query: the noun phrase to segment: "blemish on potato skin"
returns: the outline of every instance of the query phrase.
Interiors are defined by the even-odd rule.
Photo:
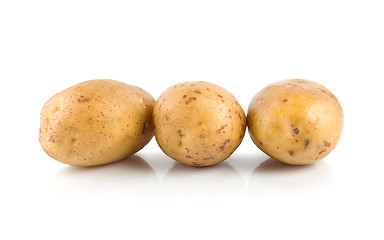
[[[187,158],[194,158],[192,156],[188,155],[184,156]]]
[[[220,129],[217,130],[216,133],[219,134],[221,133],[223,129],[227,127],[227,124],[226,124],[222,126],[221,125]]]
[[[305,139],[304,142],[304,148],[307,148],[309,144],[309,140],[307,139]]]
[[[201,91],[198,89],[197,88],[194,92],[198,94],[201,94]]]
[[[188,95],[183,95],[183,98],[186,98],[187,96]]]
[[[180,128],[178,131],[180,137],[184,137],[185,136],[182,132]]]
[[[145,123],[142,130],[142,135],[146,135],[148,131],[150,123],[149,122],[145,122]]]
[[[294,151],[291,150],[287,152],[290,154],[288,155],[293,156],[294,155]]]
[[[283,101],[284,103],[288,101],[288,99],[284,99]]]
[[[331,143],[325,140],[324,142],[323,140],[323,145],[326,147],[330,147],[331,145]]]
[[[186,106],[187,105],[193,101],[194,100],[196,100],[196,97],[191,97],[186,101],[185,102]]]
[[[219,146],[220,151],[224,151],[225,145],[231,141],[230,139],[226,139],[223,144],[224,145]]]
[[[323,150],[318,153],[319,155],[325,152],[326,150],[325,149]]]
[[[82,103],[83,102],[87,102],[91,100],[92,99],[88,97],[84,97],[82,94],[80,97],[80,98],[77,99],[78,102]],[[95,100],[97,100],[96,98]]]

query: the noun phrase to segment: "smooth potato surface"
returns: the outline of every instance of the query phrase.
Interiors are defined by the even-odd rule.
[[[120,160],[133,154],[146,145],[154,135],[153,130],[152,115],[154,100],[150,94],[140,88],[116,81],[103,79],[83,82],[60,92],[47,101],[42,108],[40,116],[40,129],[39,140],[42,148],[51,157],[66,164],[78,166],[91,166],[100,165]]]
[[[159,145],[166,155],[178,161],[191,166],[209,166],[221,162],[230,156],[240,144],[244,136],[246,125],[246,118],[243,110],[235,97],[226,90],[216,85],[205,82],[185,82],[173,86],[164,91],[155,104],[154,110],[155,136]]]
[[[343,126],[343,112],[339,102],[335,96],[325,87],[317,83],[305,80],[294,79],[282,81],[269,85],[257,94],[255,96],[250,103],[247,116],[247,120],[249,132],[254,143],[266,154],[282,162],[294,165],[303,165],[312,163],[327,156],[335,147],[340,137]]]

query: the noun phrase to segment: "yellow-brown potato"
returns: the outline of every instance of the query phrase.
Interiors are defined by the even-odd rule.
[[[113,80],[91,80],[75,85],[56,94],[45,103],[40,113],[40,131],[39,140],[42,148],[51,157],[66,164],[78,166],[93,166],[105,164],[121,160],[143,148],[153,137],[153,128],[152,116],[154,101],[153,97],[143,89]]]
[[[343,111],[336,97],[325,87],[315,82],[297,79],[277,82],[268,86],[254,96],[249,106],[247,117],[247,121],[249,132],[254,143],[265,153],[273,158],[285,163],[295,165],[303,165],[312,163],[323,158],[333,150],[337,143],[341,134],[343,126]]]
[[[178,161],[191,166],[209,166],[220,162],[228,158],[240,144],[244,136],[246,125],[246,118],[243,110],[238,102],[233,95],[226,90],[214,84],[203,82],[185,82],[173,86],[164,91],[155,104],[153,117],[155,125],[155,137],[160,147],[166,155]]]

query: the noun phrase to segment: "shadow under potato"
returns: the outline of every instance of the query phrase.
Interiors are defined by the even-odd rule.
[[[153,187],[158,183],[158,178],[154,171],[151,167],[144,159],[136,155],[134,155],[120,161],[104,165],[91,167],[79,167],[69,166],[58,172],[52,179],[52,189],[60,191],[74,193],[91,193],[98,194],[115,193],[119,194],[129,190],[140,190],[140,192],[144,191]]]
[[[280,162],[272,158],[269,158],[260,164],[256,169],[256,171],[261,172],[286,172],[299,171],[304,170],[310,168],[314,166],[313,164],[307,165],[291,165]]]
[[[261,192],[274,193],[272,192],[280,193],[284,192],[291,193],[301,193],[305,194],[311,191],[317,191],[327,186],[330,182],[332,178],[332,171],[328,164],[324,161],[319,161],[309,165],[305,165],[297,166],[285,164],[271,158],[269,158],[258,166],[251,175],[249,185],[251,189],[256,189]]]
[[[228,163],[224,162],[208,167],[193,167],[185,165],[181,163],[175,162],[174,165],[167,173],[164,177],[161,183],[161,188],[166,192],[178,195],[191,195],[195,196],[202,195],[202,196],[211,195],[232,194],[240,190],[244,190],[244,181],[240,174],[230,165]]]

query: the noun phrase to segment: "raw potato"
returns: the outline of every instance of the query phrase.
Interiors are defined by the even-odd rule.
[[[277,82],[268,86],[254,96],[249,106],[247,118],[249,132],[254,143],[265,153],[273,158],[285,163],[295,165],[303,165],[312,163],[327,156],[335,147],[341,134],[343,126],[343,111],[336,97],[325,87],[317,83],[305,80],[294,79]]]
[[[209,166],[220,162],[228,158],[240,144],[244,136],[246,125],[246,118],[243,110],[238,102],[233,95],[224,89],[216,85],[205,82],[185,82],[173,86],[164,91],[155,104],[153,117],[155,125],[155,137],[160,147],[166,155],[178,161],[191,166]]]
[[[125,158],[133,154],[142,148],[150,141],[154,134],[153,129],[152,116],[154,101],[153,97],[143,89],[113,80],[91,80],[76,85],[60,92],[47,101],[41,110],[40,121],[40,133],[39,138],[41,146],[48,155],[59,161],[70,165],[81,166],[95,166],[114,162]]]

